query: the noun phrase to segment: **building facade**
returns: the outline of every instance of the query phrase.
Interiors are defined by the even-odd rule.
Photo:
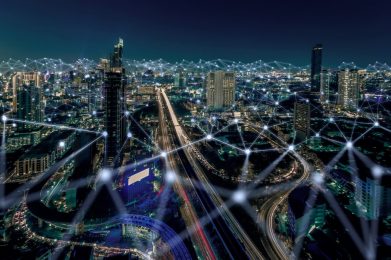
[[[359,77],[358,70],[354,69],[345,69],[338,72],[338,104],[342,109],[352,110],[357,108],[359,99]]]
[[[320,77],[322,66],[322,54],[323,48],[321,44],[318,44],[313,47],[312,51],[311,62],[311,92],[320,92]]]
[[[310,129],[311,111],[309,102],[301,101],[296,101],[294,105],[294,122],[293,124],[296,135],[296,141],[299,142],[306,140],[310,135]]]
[[[207,106],[209,109],[216,110],[227,108],[233,105],[235,101],[235,73],[229,72],[219,71],[215,71],[217,72],[212,72],[208,74],[206,81]]]

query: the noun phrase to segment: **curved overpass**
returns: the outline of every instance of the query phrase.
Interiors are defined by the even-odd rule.
[[[117,216],[102,222],[94,222],[90,220],[85,222],[84,225],[85,230],[92,230],[101,227],[108,227],[123,224],[133,225],[146,228],[158,234],[162,239],[166,243],[170,246],[170,250],[176,259],[191,259],[190,253],[180,237],[176,233],[176,232],[163,222],[142,215],[126,214],[128,215]],[[50,179],[51,175],[46,175],[44,178],[27,192],[26,201],[26,206],[30,214],[36,218],[54,226],[64,229],[71,229],[72,224],[76,214],[76,211],[70,212],[60,212],[52,208],[47,207],[40,199],[36,199],[36,194],[40,194],[42,189],[47,181]],[[129,249],[124,249],[125,253]]]

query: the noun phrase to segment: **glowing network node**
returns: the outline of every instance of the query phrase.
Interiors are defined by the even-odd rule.
[[[13,123],[12,126],[15,127],[17,126],[16,123]]]
[[[320,137],[320,133],[316,133],[315,137],[316,135],[316,137]]]
[[[102,136],[105,137],[109,136],[108,135],[108,133],[109,132],[106,131],[102,132]]]
[[[251,154],[251,150],[248,148],[247,147],[244,151],[246,155],[250,155]]]
[[[245,202],[247,198],[247,193],[243,190],[238,190],[234,192],[232,196],[232,200],[236,203],[241,204]]]
[[[65,142],[64,141],[60,141],[59,143],[59,147],[62,148],[66,147],[65,146]]]
[[[381,166],[375,165],[376,166],[372,167],[371,172],[372,170],[372,175],[376,178],[380,178],[384,172],[383,168]]]
[[[239,119],[235,118],[234,121],[234,123],[238,123],[239,121]]]
[[[207,140],[211,140],[212,139],[212,135],[210,134],[209,133],[206,137]]]
[[[91,113],[95,116],[97,113],[98,112],[94,111]]]
[[[374,124],[375,127],[378,127],[379,126],[379,122],[376,121]]]
[[[266,125],[264,125],[263,128],[264,130],[268,130],[268,126]]]
[[[130,132],[127,133],[127,138],[132,138],[132,133]]]
[[[312,174],[311,179],[314,184],[318,186],[322,185],[324,182],[324,176],[323,174],[319,172],[316,172]]]
[[[168,157],[167,156],[167,152],[163,151],[164,152],[161,152],[160,156],[164,158]]]
[[[177,180],[177,176],[175,172],[171,171],[167,171],[165,175],[165,180],[167,183],[172,184]]]
[[[125,115],[128,116],[130,115],[130,112],[129,111],[125,111]]]
[[[349,140],[346,144],[346,148],[349,149],[353,148],[353,143],[350,141]]]
[[[289,145],[288,148],[289,151],[293,151],[295,149],[294,145]]]
[[[100,170],[98,174],[99,178],[99,180],[103,182],[107,182],[111,180],[112,175],[112,171],[110,169],[104,168]]]
[[[8,118],[6,118],[8,117],[4,115],[3,114],[1,118],[3,122],[6,122]]]

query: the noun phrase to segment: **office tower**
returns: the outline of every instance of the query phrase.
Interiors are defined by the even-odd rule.
[[[12,81],[13,101],[13,112],[17,112],[17,94],[18,88],[24,86],[22,85],[30,86],[34,86],[38,88],[42,87],[41,86],[41,79],[42,77],[40,72],[18,72],[12,77]]]
[[[351,110],[356,109],[358,105],[359,95],[359,77],[357,69],[348,70],[350,69],[345,69],[338,72],[338,105],[345,109]]]
[[[30,85],[23,85],[17,88],[16,97],[16,107],[15,107],[17,119],[35,122],[43,122],[43,115],[42,96],[41,89],[32,84]],[[26,124],[20,123],[16,126],[19,131],[32,130],[39,128],[37,125],[31,124]]]
[[[310,135],[310,127],[311,111],[309,102],[301,101],[296,101],[294,105],[294,129],[296,133],[296,141],[299,142],[306,140]]]
[[[186,79],[184,73],[181,71],[175,74],[174,82],[174,86],[177,88],[184,88],[186,85]]]
[[[111,57],[109,70],[105,72],[104,95],[105,119],[104,121],[105,125],[105,129],[107,132],[105,152],[106,152],[106,166],[113,167],[117,166],[120,162],[122,158],[120,154],[121,147],[124,145],[126,133],[126,119],[124,116],[125,108],[124,95],[125,75],[125,71],[122,65],[122,56],[123,42],[121,38],[118,44],[114,46],[114,51]]]
[[[330,99],[330,89],[331,77],[331,73],[329,70],[325,69],[323,70],[322,71],[320,77],[320,101],[323,103],[328,103]]]
[[[235,73],[229,72],[219,71],[215,71],[217,72],[212,72],[208,74],[206,82],[207,105],[209,109],[217,110],[229,107],[233,105],[235,100]]]
[[[322,63],[322,45],[318,44],[313,47],[312,51],[311,64],[311,92],[320,92],[320,78]]]

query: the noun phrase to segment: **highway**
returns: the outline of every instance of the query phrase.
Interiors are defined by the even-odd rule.
[[[182,198],[183,204],[180,209],[181,214],[187,227],[196,231],[194,232],[190,232],[190,236],[192,241],[196,246],[199,252],[195,252],[200,254],[203,259],[217,259],[211,245],[206,235],[195,211],[194,207],[185,190],[181,182],[176,181],[173,183],[173,187],[178,196]],[[162,146],[165,151],[172,151],[175,149],[172,144],[166,123],[167,118],[164,112],[163,101],[162,103],[160,93],[157,93],[158,102],[159,110],[159,117],[161,133],[162,141],[161,139]],[[175,172],[179,172],[180,164],[179,166],[176,160],[175,154],[169,153],[166,161],[168,170],[174,170]]]
[[[292,257],[289,251],[277,236],[275,232],[275,216],[278,209],[284,203],[291,192],[299,185],[309,177],[311,170],[310,166],[305,159],[301,157],[298,153],[295,152],[291,154],[295,159],[299,161],[303,167],[303,174],[294,182],[295,184],[292,188],[286,191],[279,193],[275,195],[264,203],[260,209],[258,217],[259,217],[259,221],[262,226],[262,230],[265,231],[265,236],[261,238],[262,243],[267,252],[268,256],[272,259],[281,259],[288,260]],[[268,139],[276,147],[281,145],[276,142],[269,137],[265,135],[263,136]]]
[[[160,94],[163,98],[165,104],[167,108],[178,142],[178,146],[185,147],[181,150],[178,150],[177,154],[179,155],[181,162],[186,170],[188,176],[195,180],[204,187],[196,189],[197,194],[207,212],[217,211],[218,213],[212,222],[222,240],[222,242],[228,252],[229,256],[233,259],[264,259],[264,256],[260,253],[258,249],[242,228],[208,180],[199,164],[194,158],[196,158],[193,147],[189,144],[190,140],[178,122],[176,115],[164,90],[159,90]],[[157,99],[161,102],[160,97]]]

